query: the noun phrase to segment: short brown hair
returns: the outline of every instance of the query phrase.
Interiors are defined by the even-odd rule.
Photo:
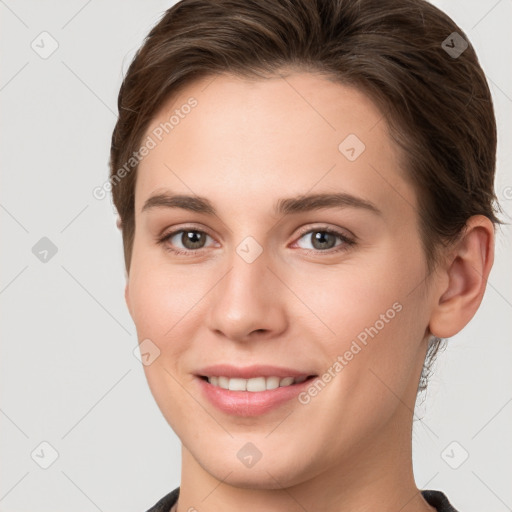
[[[402,149],[403,167],[417,193],[421,235],[429,271],[436,265],[438,248],[457,239],[471,215],[484,214],[495,224],[500,222],[496,215],[499,208],[494,191],[497,133],[491,94],[474,50],[465,34],[448,16],[425,0],[182,0],[167,11],[148,35],[132,61],[120,89],[118,100],[119,117],[112,136],[110,167],[113,201],[121,218],[126,270],[129,274],[135,230],[134,206],[137,165],[120,180],[118,171],[138,148],[151,120],[163,103],[192,81],[206,76],[227,73],[249,78],[276,76],[289,69],[323,74],[330,79],[362,90],[379,106],[390,128],[390,134]],[[459,56],[447,51],[455,41],[466,47]]]

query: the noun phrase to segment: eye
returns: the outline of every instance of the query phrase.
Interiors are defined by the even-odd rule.
[[[298,246],[309,251],[318,252],[331,252],[329,253],[337,252],[348,249],[355,242],[343,233],[334,229],[325,227],[318,227],[320,228],[311,229],[300,236],[299,241],[303,239],[310,243],[310,247]],[[329,250],[334,248],[337,248],[335,250],[331,251]],[[341,242],[336,244],[337,240]]]
[[[296,243],[301,248],[312,253],[326,252],[330,254],[346,250],[356,242],[340,231],[327,227],[319,227],[303,232]],[[175,254],[179,255],[194,256],[196,252],[206,248],[207,239],[213,240],[213,238],[205,232],[201,230],[192,228],[183,228],[164,235],[156,241],[165,247],[165,249]],[[298,243],[303,239],[310,243],[310,247],[305,247]]]
[[[197,251],[203,249],[206,241],[208,238],[212,240],[214,239],[212,237],[203,231],[196,229],[188,228],[177,230],[164,235],[157,242],[165,246],[165,248],[177,254],[193,254]]]

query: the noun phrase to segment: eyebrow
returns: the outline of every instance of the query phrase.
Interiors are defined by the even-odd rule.
[[[283,215],[314,211],[326,208],[345,208],[349,207],[363,209],[378,215],[382,215],[382,212],[371,202],[365,199],[346,193],[317,193],[319,194],[300,195],[295,197],[279,199],[274,205],[273,211],[277,215]],[[217,215],[217,211],[211,202],[204,197],[167,193],[154,194],[146,200],[141,210],[141,213],[154,208],[180,208],[185,210],[208,215]]]

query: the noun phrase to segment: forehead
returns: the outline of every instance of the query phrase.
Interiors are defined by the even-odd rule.
[[[268,198],[269,208],[275,197],[291,196],[312,191],[341,191],[369,197],[383,205],[395,202],[399,198],[410,205],[415,203],[414,193],[404,178],[399,163],[400,152],[389,136],[387,125],[380,110],[365,94],[352,87],[333,82],[324,77],[307,73],[293,73],[267,79],[249,80],[229,75],[210,76],[190,84],[162,105],[145,132],[144,140],[152,139],[154,146],[139,164],[136,194],[136,208],[139,212],[143,202],[154,191],[167,188],[180,193],[204,195],[224,203],[230,199],[251,205],[257,197],[260,205]]]

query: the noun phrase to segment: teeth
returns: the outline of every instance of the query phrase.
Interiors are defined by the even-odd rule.
[[[208,382],[213,385],[225,389],[233,391],[241,391],[258,392],[275,389],[281,387],[289,386],[296,383],[300,383],[305,381],[307,377],[300,377],[296,378],[290,377],[286,377],[282,378],[273,376],[269,377],[258,377],[249,379],[237,378],[230,378],[223,376],[213,376],[208,378]]]

